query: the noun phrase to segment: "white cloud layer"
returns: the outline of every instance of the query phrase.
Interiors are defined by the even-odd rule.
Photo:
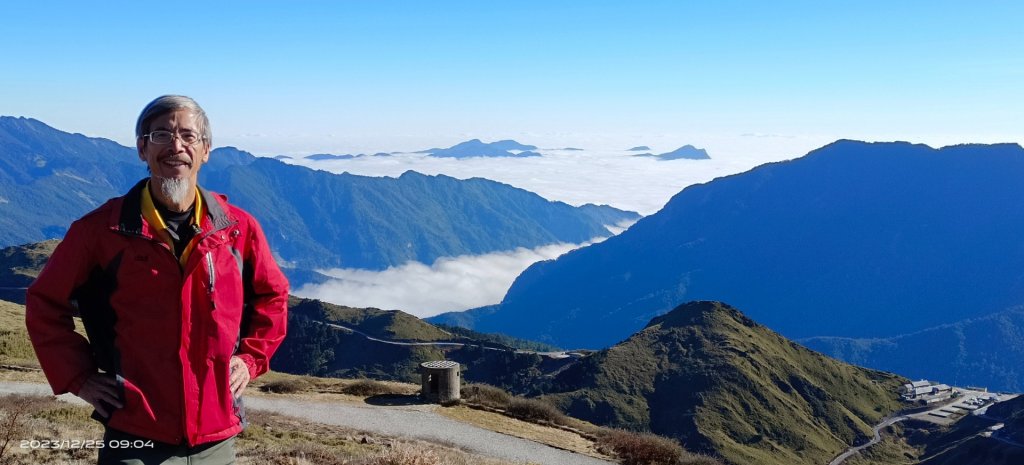
[[[533,263],[555,258],[574,249],[597,242],[599,239],[583,244],[554,244],[531,249],[521,248],[511,251],[491,253],[483,255],[440,258],[431,265],[413,262],[379,271],[356,269],[319,270],[334,279],[326,283],[306,285],[295,291],[295,295],[358,308],[371,307],[386,309],[398,309],[422,318],[449,311],[459,311],[499,303],[517,276]]]
[[[477,177],[498,181],[536,193],[549,200],[558,200],[574,205],[590,203],[608,205],[649,215],[657,211],[674,195],[689,185],[744,171],[766,162],[792,158],[792,156],[766,155],[718,157],[717,153],[709,152],[712,160],[684,160],[662,161],[646,157],[635,157],[636,152],[615,151],[539,149],[543,157],[515,158],[489,158],[479,157],[463,159],[429,157],[423,154],[403,153],[385,157],[373,156],[344,160],[315,161],[298,158],[286,162],[337,173],[347,172],[360,175],[396,177],[409,170],[431,175],[442,174],[461,179]],[[679,147],[652,147],[652,154],[664,153]]]

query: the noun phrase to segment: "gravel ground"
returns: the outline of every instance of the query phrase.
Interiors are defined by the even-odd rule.
[[[344,426],[365,431],[400,437],[420,438],[436,442],[442,442],[459,447],[477,454],[522,463],[528,462],[541,465],[613,465],[613,463],[558,449],[531,441],[502,434],[458,422],[433,412],[433,406],[379,406],[300,401],[249,396],[245,398],[245,406],[250,409],[270,411],[307,419],[314,422]],[[33,383],[0,382],[0,394],[17,393],[49,395],[51,391],[47,385]],[[60,399],[71,402],[85,404],[81,399],[71,395],[62,395]]]

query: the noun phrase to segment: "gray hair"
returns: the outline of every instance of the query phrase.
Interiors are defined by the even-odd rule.
[[[170,112],[178,110],[187,110],[193,113],[197,120],[198,130],[206,142],[208,147],[212,144],[212,131],[205,111],[190,97],[178,95],[163,95],[150,102],[142,111],[137,120],[135,131],[137,139],[141,137],[149,130],[149,126],[153,119]]]

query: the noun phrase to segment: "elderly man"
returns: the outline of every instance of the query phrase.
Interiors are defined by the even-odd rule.
[[[138,157],[149,166],[150,177],[139,182],[125,196],[113,199],[74,222],[35,283],[28,289],[26,323],[37,357],[55,394],[71,392],[95,407],[94,417],[106,425],[105,447],[100,450],[99,463],[233,463],[234,457],[233,437],[241,431],[246,421],[240,396],[250,380],[267,371],[270,358],[285,337],[288,283],[274,261],[261,228],[250,214],[228,203],[226,198],[198,187],[197,174],[210,155],[211,129],[205,112],[193,99],[181,96],[161,96],[146,106],[138,118],[136,129]],[[80,314],[89,340],[74,331],[73,317]]]

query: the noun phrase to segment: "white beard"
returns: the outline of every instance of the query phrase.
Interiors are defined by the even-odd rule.
[[[179,205],[183,203],[188,195],[194,188],[189,178],[166,178],[158,177],[160,191],[164,198],[175,204]]]

